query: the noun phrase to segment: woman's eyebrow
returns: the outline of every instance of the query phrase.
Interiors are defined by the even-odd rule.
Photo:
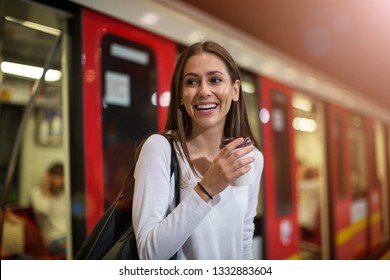
[[[211,71],[207,72],[207,75],[211,75],[218,74],[224,75],[224,73],[220,71],[216,70],[215,71]]]
[[[198,76],[196,73],[188,72],[189,73],[185,73],[183,77],[190,76]]]
[[[216,74],[219,74],[224,75],[224,73],[220,71],[216,70],[212,70],[214,71],[210,71],[205,74],[208,76]],[[198,74],[190,72],[187,73],[186,74],[185,72],[184,77],[189,76],[199,76]]]

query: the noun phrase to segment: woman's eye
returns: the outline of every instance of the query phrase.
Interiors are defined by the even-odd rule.
[[[217,84],[223,81],[222,80],[221,78],[214,77],[216,78],[211,78],[210,81],[212,84]]]
[[[188,79],[185,81],[185,85],[192,86],[197,85],[198,81],[197,83],[197,80],[193,79]]]

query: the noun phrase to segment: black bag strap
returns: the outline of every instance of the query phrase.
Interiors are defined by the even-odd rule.
[[[179,167],[176,153],[174,147],[174,143],[173,138],[169,135],[164,134],[165,138],[166,137],[170,144],[171,148],[171,164],[170,168],[171,172],[170,174],[174,173],[175,187],[175,204],[176,208],[179,204],[180,202],[180,196],[179,177]],[[169,259],[172,260],[177,260],[177,252]]]
[[[164,134],[167,138],[170,144],[171,148],[171,160],[170,173],[172,177],[172,173],[174,174],[175,186],[175,206],[177,207],[180,202],[180,197],[179,178],[179,168],[177,156],[174,147],[174,143],[173,138],[169,137],[168,137]]]

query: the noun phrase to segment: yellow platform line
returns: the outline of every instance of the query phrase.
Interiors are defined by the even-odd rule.
[[[387,251],[387,252],[380,257],[380,260],[390,260],[390,250]]]

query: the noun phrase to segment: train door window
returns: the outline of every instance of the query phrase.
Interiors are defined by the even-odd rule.
[[[344,148],[343,141],[344,137],[343,120],[343,116],[339,111],[335,111],[335,123],[334,127],[336,136],[337,161],[338,162],[339,170],[337,178],[338,178],[338,195],[341,199],[345,198],[347,193],[346,190],[346,181],[345,172],[342,171],[345,165],[344,156]]]
[[[2,195],[4,192],[4,183],[6,179],[7,167],[11,158],[11,154],[13,147],[14,142],[16,138],[18,128],[20,124],[22,117],[24,106],[8,104],[5,99],[6,91],[3,91],[0,97],[0,145],[1,149],[0,156],[0,191]],[[19,190],[18,186],[19,184],[19,169],[16,169],[9,188],[8,203],[11,204],[18,204]]]
[[[389,179],[386,172],[387,168],[386,155],[386,151],[385,132],[384,127],[382,123],[377,120],[374,125],[375,137],[375,145],[376,171],[374,175],[375,182],[374,183],[374,187],[379,188],[379,193],[381,193],[381,200],[382,209],[381,211],[383,227],[383,235],[385,240],[388,240],[390,238],[389,227],[389,214],[388,210],[389,204],[388,197],[388,190],[387,188]]]
[[[344,155],[344,146],[343,141],[345,138],[345,132],[343,128],[343,116],[341,112],[337,111],[335,113],[335,122],[334,127],[335,131],[336,143],[335,149],[337,150],[337,154],[338,172],[337,176],[338,180],[338,197],[342,199],[343,198],[345,198],[347,194],[346,179],[344,172],[343,172],[345,164]]]
[[[355,114],[350,114],[349,119],[349,132],[348,136],[350,153],[351,175],[351,185],[352,197],[355,199],[361,198],[366,196],[367,192],[367,185],[368,181],[367,172],[367,164],[365,144],[364,130],[363,125],[363,121],[361,117]]]
[[[144,136],[157,130],[156,81],[156,66],[154,54],[148,47],[111,34],[106,34],[102,39],[102,109],[103,127],[102,131],[104,171],[104,194],[107,207],[115,198],[129,170],[134,159],[134,151],[136,143]]]
[[[259,123],[259,119],[260,103],[257,84],[257,76],[247,71],[241,69],[241,85],[244,99],[246,107],[249,124],[252,131],[254,135],[255,139],[259,145],[262,145],[261,138],[261,131]]]
[[[295,92],[291,102],[294,109],[293,124],[295,139],[295,153],[297,161],[297,182],[296,182],[298,194],[298,221],[301,231],[301,257],[304,259],[322,259],[321,224],[326,221],[322,218],[328,216],[322,211],[326,211],[326,197],[323,195],[326,193],[325,164],[326,166],[324,140],[324,107],[322,103],[298,92]]]
[[[331,122],[331,129],[332,133],[331,134],[334,138],[334,145],[332,145],[332,149],[334,149],[334,160],[335,158],[334,166],[337,166],[337,168],[334,175],[337,179],[336,186],[337,186],[335,195],[340,199],[344,199],[347,195],[347,185],[346,178],[344,170],[345,163],[344,152],[344,148],[345,130],[343,127],[343,113],[338,110],[334,110],[332,113],[334,118],[334,122]],[[330,156],[329,161],[333,158]]]
[[[271,95],[272,109],[272,126],[274,145],[273,156],[274,154],[274,177],[276,192],[276,197],[277,213],[279,217],[290,214],[292,210],[292,201],[291,176],[285,175],[291,173],[291,164],[289,138],[289,125],[287,113],[289,109],[289,100],[287,96],[281,92],[273,90]]]

